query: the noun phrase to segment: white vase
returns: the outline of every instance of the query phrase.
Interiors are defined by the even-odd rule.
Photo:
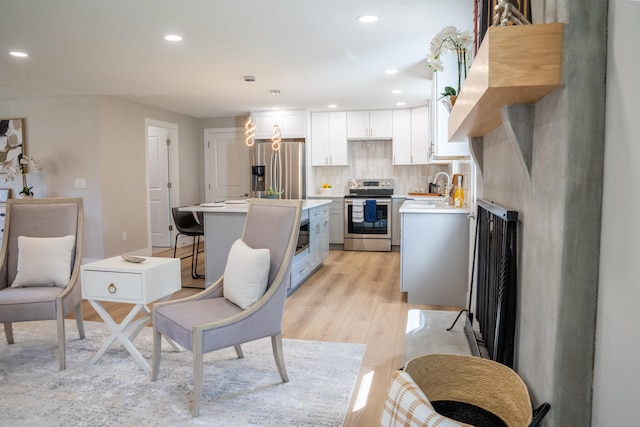
[[[457,96],[451,95],[444,97],[441,101],[449,113],[452,109],[455,102],[457,98]]]

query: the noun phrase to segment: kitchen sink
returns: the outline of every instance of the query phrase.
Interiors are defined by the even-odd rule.
[[[453,208],[453,206],[447,204],[442,202],[422,201],[417,201],[413,202],[407,202],[402,206],[408,209],[434,209]]]

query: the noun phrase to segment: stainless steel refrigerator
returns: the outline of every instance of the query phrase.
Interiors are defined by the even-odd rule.
[[[278,198],[287,199],[306,199],[306,184],[305,179],[306,175],[305,162],[305,140],[282,140],[279,150],[273,150],[271,140],[256,140],[254,145],[250,149],[251,175],[251,197],[260,198],[266,198],[269,187],[281,193]]]

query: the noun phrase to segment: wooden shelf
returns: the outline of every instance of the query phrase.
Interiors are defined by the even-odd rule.
[[[453,108],[449,120],[449,140],[459,140],[464,137],[482,137],[502,124],[501,110],[504,105],[525,104],[533,104],[562,84],[562,52],[564,23],[553,23],[489,28]]]

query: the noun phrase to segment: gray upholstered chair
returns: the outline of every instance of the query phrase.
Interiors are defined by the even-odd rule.
[[[282,350],[282,323],[286,293],[290,280],[291,261],[296,248],[301,212],[302,201],[296,200],[276,200],[252,199],[249,204],[247,216],[241,240],[252,249],[266,248],[271,253],[266,292],[255,302],[244,310],[224,297],[224,275],[205,290],[191,297],[155,304],[153,310],[154,341],[152,382],[158,379],[161,350],[161,336],[166,336],[192,352],[194,367],[193,416],[198,417],[203,386],[203,353],[234,346],[239,359],[244,356],[240,344],[270,336],[277,368],[284,383],[288,381]]]
[[[81,306],[81,288],[78,282],[82,250],[83,212],[83,202],[81,198],[68,198],[64,199],[9,199],[6,205],[6,218],[0,258],[0,320],[3,324],[8,345],[14,343],[12,323],[19,322],[45,320],[57,320],[59,369],[64,370],[66,366],[65,323],[64,318],[71,310],[75,310],[75,315],[80,338],[85,337]],[[62,280],[56,287],[46,279],[41,283],[31,283],[24,287],[12,287],[18,273],[19,254],[18,236],[37,237],[62,237],[71,235],[75,237],[70,253],[69,277],[66,285]],[[35,262],[32,269],[39,269],[40,276],[47,276],[42,263]]]

